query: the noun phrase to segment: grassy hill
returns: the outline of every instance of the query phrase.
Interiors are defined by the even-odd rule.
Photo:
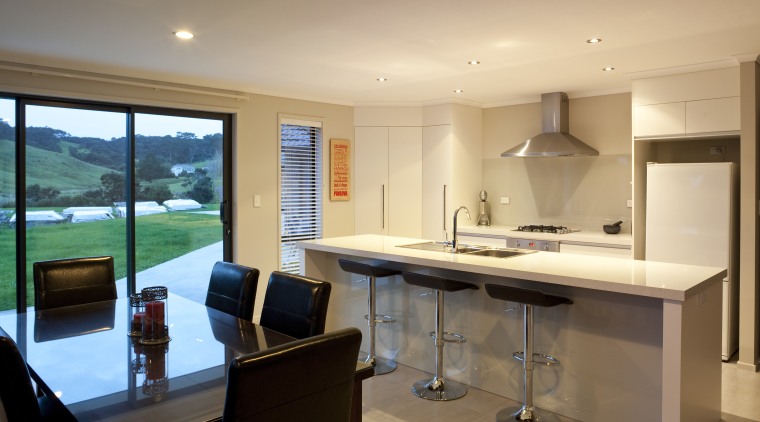
[[[59,190],[64,194],[76,193],[100,187],[100,175],[112,171],[107,168],[83,162],[65,154],[48,151],[33,147],[27,147],[26,154],[27,178],[27,185],[38,184],[44,187],[51,186]],[[14,169],[14,142],[2,139],[0,143],[0,192],[11,192],[14,188],[14,177],[12,169]]]

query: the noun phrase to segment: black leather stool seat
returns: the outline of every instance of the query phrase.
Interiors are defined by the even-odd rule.
[[[542,291],[508,286],[491,284],[486,284],[485,289],[489,296],[496,299],[542,307],[551,307],[563,304],[572,304],[573,302],[569,299],[564,297],[545,294]]]
[[[400,274],[400,271],[395,270],[383,267],[382,264],[387,263],[383,261],[372,262],[371,264],[343,259],[339,259],[338,261],[341,268],[344,271],[369,277],[381,278]]]
[[[432,289],[452,292],[467,289],[479,289],[477,285],[461,281],[453,280],[437,276],[407,272],[403,274],[404,281],[410,284]]]

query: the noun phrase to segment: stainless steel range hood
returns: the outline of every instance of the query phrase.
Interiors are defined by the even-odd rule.
[[[547,157],[570,156],[594,156],[599,155],[597,151],[569,133],[569,112],[567,95],[562,92],[555,92],[542,94],[541,108],[542,112],[542,133],[537,135],[518,145],[502,153],[500,157]]]

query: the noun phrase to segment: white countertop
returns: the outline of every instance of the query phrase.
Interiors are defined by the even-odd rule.
[[[504,277],[509,277],[568,286],[678,301],[682,301],[700,292],[708,285],[715,282],[721,282],[728,272],[721,268],[685,265],[626,259],[545,252],[537,252],[509,258],[498,258],[403,248],[397,246],[422,242],[426,240],[376,235],[359,235],[298,242],[297,246],[304,249],[453,270]]]
[[[516,231],[517,226],[500,226],[492,225],[490,226],[460,226],[457,231],[459,235],[490,236],[503,236],[515,238],[542,240],[548,240],[572,243],[582,243],[598,245],[605,245],[628,246],[632,246],[632,238],[631,234],[622,233],[618,234],[607,234],[602,231],[598,232],[594,231],[580,231],[571,233],[561,234]]]

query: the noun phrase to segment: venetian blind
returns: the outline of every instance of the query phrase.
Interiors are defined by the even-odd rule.
[[[295,245],[297,241],[322,238],[322,171],[321,160],[322,133],[321,122],[286,119],[281,119],[280,130],[280,270],[296,274],[300,272],[299,252]]]

